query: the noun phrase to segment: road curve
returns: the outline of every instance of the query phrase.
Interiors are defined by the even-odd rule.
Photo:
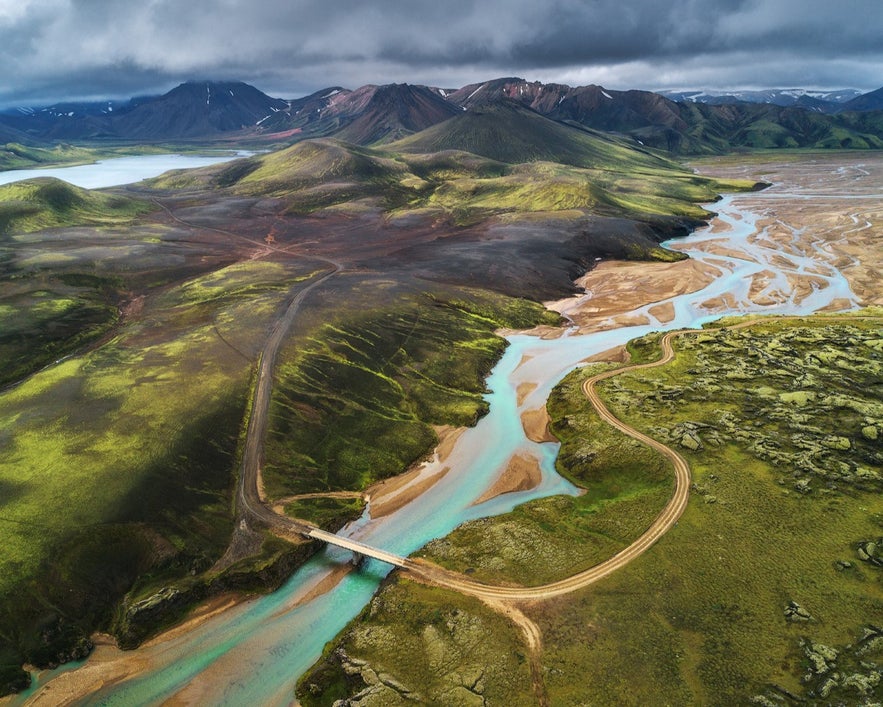
[[[686,508],[689,498],[691,476],[689,464],[677,451],[631,427],[614,416],[599,397],[596,388],[597,383],[625,373],[662,366],[674,359],[673,339],[678,336],[708,332],[703,329],[682,329],[666,333],[661,340],[662,356],[654,362],[629,365],[600,373],[586,380],[582,387],[586,396],[603,420],[625,434],[655,449],[671,461],[676,476],[673,496],[647,530],[631,544],[607,560],[584,571],[555,582],[531,587],[496,586],[470,580],[463,575],[440,567],[424,560],[409,560],[406,570],[418,579],[481,598],[501,600],[538,600],[551,598],[584,588],[613,573],[641,555],[674,526]],[[753,319],[726,327],[727,330],[739,329],[773,321],[799,321],[806,318],[799,316]],[[857,318],[831,316],[827,321],[853,320]],[[879,316],[859,317],[864,320],[883,321]]]
[[[677,451],[629,426],[614,416],[600,399],[596,390],[597,383],[624,373],[661,366],[671,361],[674,356],[672,338],[695,330],[679,330],[666,333],[661,342],[662,356],[657,361],[626,366],[598,374],[586,380],[583,385],[583,392],[603,420],[625,434],[655,449],[671,461],[675,474],[673,495],[658,516],[642,535],[628,546],[604,562],[562,580],[534,587],[517,587],[495,586],[469,580],[462,575],[420,560],[411,560],[406,569],[421,578],[457,591],[488,599],[529,600],[545,599],[568,593],[587,586],[609,575],[641,555],[675,524],[687,506],[691,481],[690,465]]]

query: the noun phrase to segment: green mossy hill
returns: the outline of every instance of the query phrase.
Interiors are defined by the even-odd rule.
[[[118,320],[119,283],[113,279],[87,275],[55,275],[20,276],[0,285],[0,388],[21,379],[64,355],[93,341],[108,331]]]
[[[698,220],[708,218],[709,214],[697,204],[715,200],[720,191],[744,190],[751,187],[752,183],[736,181],[728,182],[711,180],[693,174],[659,169],[640,172],[621,172],[611,169],[583,169],[550,162],[537,161],[514,166],[503,176],[488,178],[462,177],[435,184],[432,190],[410,205],[440,209],[459,216],[462,222],[498,214],[533,212],[584,212],[608,216],[628,216],[652,222],[656,217],[679,216]]]
[[[17,143],[8,143],[0,147],[0,169],[5,170],[30,168],[53,164],[60,164],[80,162],[89,162],[95,159],[95,152],[86,148],[76,147],[69,145],[57,145],[51,148],[31,146],[27,146]]]
[[[44,368],[0,394],[0,615],[0,660],[7,690],[22,685],[22,662],[47,667],[81,656],[89,647],[83,641],[95,630],[111,631],[128,646],[182,615],[192,603],[215,591],[234,589],[253,591],[278,584],[304,556],[305,548],[283,549],[263,537],[252,538],[256,556],[217,573],[210,570],[225,551],[233,525],[233,474],[257,347],[294,287],[310,278],[314,264],[249,261],[197,276],[146,299],[143,314],[124,324],[112,340]],[[97,278],[72,277],[54,283],[51,311],[59,305],[63,285],[82,297],[81,287],[98,287]]]
[[[676,360],[664,367],[623,374],[602,384],[601,392],[613,412],[631,425],[678,448],[690,462],[694,480],[690,503],[676,526],[639,559],[590,588],[524,608],[542,633],[541,673],[550,704],[658,704],[662,684],[666,703],[722,705],[874,704],[883,699],[883,636],[878,625],[883,609],[883,502],[881,498],[883,349],[880,320],[856,314],[811,317],[804,320],[769,319],[747,329],[730,328],[738,319],[676,340]],[[472,574],[524,582],[561,571],[565,548],[579,548],[573,529],[585,523],[586,508],[576,499],[556,497],[523,506],[510,514],[468,525],[429,547],[429,557],[458,566],[471,562]],[[635,500],[636,478],[645,449],[595,438],[595,419],[580,388],[592,368],[574,371],[555,391],[549,405],[555,431],[563,438],[559,467],[609,504]],[[299,695],[334,684],[337,698],[349,696],[332,666],[369,665],[395,683],[411,687],[422,673],[422,658],[396,656],[394,643],[357,642],[355,636],[420,635],[428,606],[417,588],[401,581],[397,586],[399,617],[389,618],[380,602],[370,605],[351,629],[329,648],[319,668],[302,680]],[[444,669],[447,674],[469,674],[497,656],[497,645],[479,645],[468,655],[454,655]],[[652,360],[654,343],[646,340],[633,348]],[[622,504],[610,520],[628,523],[629,506]],[[455,644],[467,635],[452,624],[448,640]],[[512,687],[514,697],[531,697],[527,688]],[[527,545],[530,559],[518,555],[516,545]]]
[[[548,161],[585,168],[600,168],[630,171],[645,169],[666,169],[680,171],[683,167],[654,151],[641,149],[632,143],[627,143],[607,134],[561,124],[515,104],[509,102],[469,110],[449,120],[387,146],[391,150],[413,153],[431,153],[446,150],[462,150],[507,163],[515,164],[537,161]]]
[[[695,175],[679,165],[621,143],[558,124],[529,112],[519,118],[520,122],[540,121],[558,137],[559,151],[482,156],[465,151],[470,143],[423,154],[394,151],[409,146],[397,143],[382,149],[359,147],[332,140],[309,140],[275,153],[185,173],[172,173],[153,181],[160,188],[230,188],[237,193],[283,197],[291,212],[308,213],[332,207],[362,209],[367,206],[399,216],[415,213],[445,215],[464,225],[500,214],[534,212],[579,212],[650,219],[664,215],[705,219],[709,215],[697,204],[713,201],[719,192],[754,188],[754,183],[740,180],[721,181]],[[415,144],[414,148],[436,149],[434,145]],[[488,118],[488,125],[497,128],[496,122]]]
[[[113,225],[127,222],[155,207],[131,198],[83,189],[54,178],[42,177],[0,186],[0,235],[12,233],[25,233],[54,227],[87,224],[92,225]]]
[[[363,303],[356,309],[334,311],[329,322],[317,326],[306,338],[296,338],[280,363],[272,403],[272,426],[265,453],[264,481],[271,496],[339,490],[360,490],[375,481],[398,473],[429,452],[438,440],[430,424],[470,425],[486,410],[484,379],[505,347],[505,341],[493,333],[502,326],[527,327],[541,321],[558,321],[536,303],[475,291],[461,290],[431,296],[404,292],[396,294],[365,285],[350,301]]]
[[[393,581],[385,585],[362,615],[353,621],[333,650],[327,652],[316,666],[299,681],[296,695],[304,707],[319,707],[358,694],[362,705],[404,705],[413,703],[443,705],[503,705],[514,707],[536,705],[536,700],[531,691],[531,673],[526,651],[520,643],[518,630],[503,616],[490,612],[476,599],[405,581]],[[477,664],[472,657],[478,652],[484,661]]]

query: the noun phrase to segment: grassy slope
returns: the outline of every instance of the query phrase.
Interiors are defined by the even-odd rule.
[[[25,233],[53,227],[88,224],[101,225],[119,225],[130,221],[139,214],[154,209],[151,205],[129,198],[83,189],[54,178],[44,177],[0,186],[0,235],[12,233]]]
[[[590,589],[528,609],[543,631],[546,686],[553,704],[657,704],[662,685],[667,703],[740,704],[755,696],[772,704],[790,703],[783,691],[850,704],[882,696],[872,663],[880,660],[883,642],[862,631],[883,613],[882,562],[862,548],[883,535],[883,504],[880,499],[883,427],[880,388],[883,383],[883,363],[878,324],[856,318],[847,325],[818,317],[802,326],[776,321],[751,330],[711,332],[680,343],[677,360],[665,368],[610,380],[603,391],[614,411],[641,429],[677,445],[688,433],[700,439],[700,449],[681,448],[694,469],[694,495],[679,525],[641,559]],[[526,583],[570,573],[564,549],[597,543],[578,503],[551,499],[524,506],[508,516],[468,525],[429,547],[431,556],[448,564]],[[578,388],[587,371],[573,373],[555,392],[552,409],[557,431],[568,430],[559,462],[568,474],[591,482],[589,495],[605,496],[612,505],[611,521],[654,512],[659,499],[640,490],[653,488],[630,444],[612,450],[590,438],[596,423]],[[340,639],[352,659],[368,658],[370,667],[409,685],[419,673],[421,659],[399,656],[379,645],[358,646],[355,637],[374,628],[372,609]],[[416,609],[385,629],[388,645],[396,645],[404,628],[420,614]],[[449,670],[467,672],[487,658],[479,650],[449,666]],[[419,591],[404,583],[395,588],[399,602],[419,600]],[[521,541],[529,558],[507,551],[506,535]],[[786,617],[792,601],[813,618]],[[595,510],[596,523],[606,516],[603,505]],[[321,669],[328,675],[335,661],[329,658]],[[493,547],[482,536],[505,543]]]
[[[118,298],[118,283],[112,278],[92,276],[59,274],[58,276],[38,275],[0,284],[0,384],[0,388],[23,378],[29,374],[96,339],[108,331],[118,319],[118,309],[114,306]]]
[[[360,490],[375,481],[397,473],[428,452],[437,442],[430,424],[469,425],[485,410],[484,379],[506,344],[492,332],[503,326],[529,326],[538,321],[558,320],[537,304],[477,291],[455,290],[432,296],[405,291],[397,293],[363,284],[349,309],[329,314],[330,321],[313,330],[308,337],[294,339],[281,360],[271,408],[272,428],[266,449],[264,476],[268,494],[276,496],[332,490]]]
[[[445,215],[459,223],[473,223],[495,215],[540,212],[583,212],[654,220],[666,216],[702,218],[708,215],[696,204],[714,200],[719,192],[749,189],[754,183],[743,181],[720,181],[701,177],[653,154],[636,151],[626,145],[554,123],[529,112],[511,121],[524,124],[525,140],[550,140],[556,149],[484,150],[484,156],[469,153],[473,141],[462,140],[451,124],[460,121],[458,117],[382,149],[357,147],[331,140],[304,141],[280,152],[194,172],[169,174],[153,183],[162,188],[230,188],[239,194],[280,196],[295,213],[309,213],[329,207],[359,209],[368,204],[397,216],[415,213],[433,216]],[[444,129],[454,134],[433,139],[434,132]],[[535,130],[535,119],[552,135]],[[496,125],[492,117],[482,116],[488,126]]]
[[[0,147],[0,170],[33,168],[50,165],[78,163],[86,163],[96,160],[95,152],[86,148],[64,145],[57,145],[51,148],[28,146],[16,143],[8,143]]]
[[[57,144],[51,147],[28,146],[17,143],[0,144],[0,170],[29,169],[39,169],[58,166],[70,166],[82,164],[91,164],[99,160],[137,155],[179,153],[204,153],[206,149],[217,149],[190,144],[154,144],[150,145],[136,144],[115,144],[97,140],[84,142],[76,145],[66,144]],[[266,145],[261,144],[260,149],[266,149]]]
[[[11,674],[23,660],[43,664],[57,662],[96,627],[110,628],[114,605],[131,590],[133,602],[175,578],[205,571],[224,549],[230,533],[232,473],[256,341],[287,294],[289,285],[310,274],[289,266],[255,262],[230,267],[174,287],[151,305],[144,322],[127,328],[106,345],[42,371],[0,396],[0,421],[4,443],[0,456],[0,486],[3,490],[0,542],[5,549],[0,562],[0,661]]]
[[[86,190],[52,178],[42,178],[0,186],[0,386],[13,382],[106,333],[116,323],[123,284],[118,276],[108,273],[98,273],[96,267],[85,267],[60,243],[52,242],[51,236],[39,244],[17,235],[57,226],[86,225],[102,228],[126,225],[152,206],[138,200]],[[52,267],[43,267],[40,259],[45,259]],[[33,267],[22,263],[30,256]]]

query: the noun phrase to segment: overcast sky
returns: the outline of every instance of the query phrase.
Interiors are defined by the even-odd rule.
[[[116,97],[162,92],[187,79],[241,79],[275,96],[291,98],[334,84],[354,88],[367,83],[409,82],[451,87],[502,76],[581,85],[593,83],[616,89],[810,87],[876,89],[883,85],[883,0],[0,0],[0,105],[47,102],[65,98]]]

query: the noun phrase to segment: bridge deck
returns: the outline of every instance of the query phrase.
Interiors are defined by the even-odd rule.
[[[310,537],[350,550],[356,553],[382,561],[403,568],[408,566],[408,561],[402,557],[386,551],[375,548],[357,541],[327,532],[317,528],[313,528],[307,533]]]

